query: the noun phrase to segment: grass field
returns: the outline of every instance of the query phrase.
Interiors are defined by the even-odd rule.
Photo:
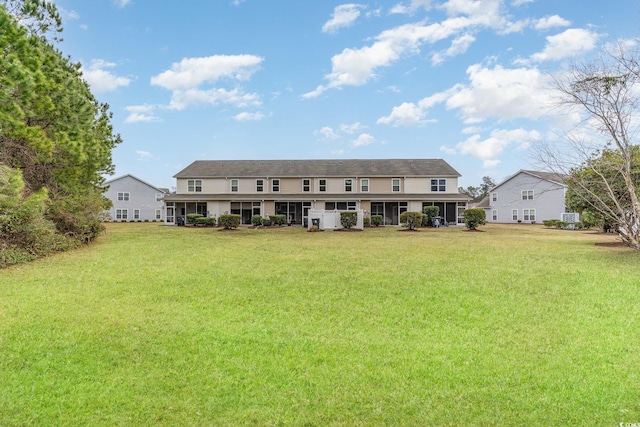
[[[55,426],[367,425],[585,425],[616,426],[622,423],[640,423],[640,253],[626,248],[595,246],[597,242],[614,242],[613,235],[553,230],[527,225],[489,225],[474,233],[453,227],[406,233],[390,227],[350,233],[308,233],[299,228],[223,232],[204,228],[165,227],[155,224],[108,224],[108,232],[89,247],[0,271],[0,426]]]

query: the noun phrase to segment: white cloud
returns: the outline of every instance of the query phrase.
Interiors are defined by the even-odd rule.
[[[114,0],[114,3],[117,7],[122,8],[126,7],[127,5],[131,4],[131,0]]]
[[[592,50],[596,47],[596,43],[598,39],[598,35],[590,31],[583,29],[569,29],[557,35],[546,37],[547,42],[543,51],[532,55],[531,59],[538,62],[553,60],[559,60],[581,54]]]
[[[334,140],[339,138],[339,136],[332,128],[328,126],[323,126],[320,130],[316,132],[326,139]]]
[[[172,64],[171,68],[151,78],[151,84],[165,88],[172,91],[172,95],[169,108],[181,110],[192,104],[205,104],[214,105],[221,103],[233,105],[237,107],[256,106],[260,105],[260,97],[254,93],[246,93],[239,88],[228,89],[214,87],[204,88],[200,86],[210,86],[223,80],[235,82],[246,81],[258,70],[263,58],[251,55],[215,55],[210,57],[185,58],[178,63]]]
[[[423,8],[426,10],[430,9],[431,5],[431,0],[411,0],[407,6],[403,3],[399,3],[395,5],[391,8],[389,13],[394,14],[411,14],[417,11],[418,9]]]
[[[430,122],[426,117],[430,108],[437,104],[445,102],[459,87],[456,86],[453,88],[422,99],[417,103],[405,102],[400,105],[393,108],[391,113],[387,116],[381,117],[377,120],[376,124],[386,124],[396,126],[415,126],[424,124]]]
[[[239,121],[258,121],[262,120],[265,116],[264,114],[259,112],[253,113],[246,112],[242,112],[234,116],[234,120]]]
[[[138,156],[138,160],[147,161],[154,158],[154,156],[150,152],[142,150],[137,150],[136,153]]]
[[[514,0],[512,3],[512,5],[518,7],[516,6],[521,6],[521,5],[534,2],[536,0]]]
[[[361,130],[367,127],[363,125],[359,122],[355,122],[357,123],[349,124],[344,124],[340,126],[340,130],[345,133],[350,134],[354,134],[360,130]]]
[[[324,32],[331,33],[335,32],[339,29],[351,26],[360,15],[360,10],[366,6],[351,3],[335,6],[332,18],[323,25],[322,30]]]
[[[570,25],[570,21],[567,20],[557,15],[553,15],[537,20],[534,25],[534,28],[538,30],[545,30],[556,27],[565,27]]]
[[[91,87],[92,91],[96,93],[102,93],[116,90],[119,87],[124,86],[128,86],[131,80],[125,77],[118,76],[107,70],[115,67],[117,64],[98,59],[93,59],[87,68],[83,63],[81,69],[83,77]]]
[[[375,140],[375,138],[371,135],[366,133],[362,133],[356,139],[352,141],[352,146],[357,147],[364,146],[372,144]]]
[[[446,58],[454,57],[467,51],[469,47],[476,39],[473,35],[469,34],[463,34],[463,35],[453,40],[450,47],[444,51],[437,53],[432,56],[432,64],[437,65],[445,61]]]
[[[125,123],[150,122],[159,121],[160,119],[154,115],[154,111],[156,107],[152,105],[144,104],[145,105],[129,106],[125,107],[125,110],[129,112],[129,116],[125,119]]]
[[[497,158],[507,147],[515,142],[521,145],[540,140],[541,136],[539,132],[535,130],[528,131],[524,129],[520,128],[512,130],[498,129],[491,132],[490,136],[482,141],[480,134],[475,134],[463,141],[457,144],[456,148],[460,154],[470,155],[484,161],[483,166],[486,168],[495,166],[499,162]]]

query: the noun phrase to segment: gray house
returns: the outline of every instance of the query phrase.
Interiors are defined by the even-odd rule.
[[[104,182],[108,188],[104,196],[112,201],[112,206],[108,212],[110,219],[114,221],[164,221],[164,208],[163,199],[165,195],[169,193],[168,189],[154,186],[130,174],[129,174]]]
[[[361,210],[368,215],[381,215],[385,225],[399,225],[399,215],[405,211],[422,211],[424,206],[438,205],[442,218],[452,225],[463,223],[463,213],[467,206],[468,197],[458,193],[458,172],[442,159],[361,159],[335,160],[197,160],[175,175],[177,190],[164,198],[167,224],[179,223],[179,219],[190,213],[198,213],[211,217],[219,217],[222,213],[240,214],[243,224],[250,224],[253,215],[266,216],[276,214],[283,214],[291,224],[307,225],[310,211],[321,210],[326,211]]]
[[[479,203],[477,207],[485,209],[488,222],[511,223],[523,222],[528,223],[536,222],[540,223],[544,220],[555,219],[562,219],[562,213],[566,212],[565,198],[567,187],[562,176],[553,173],[536,171],[520,170],[496,186],[490,191],[489,196]]]

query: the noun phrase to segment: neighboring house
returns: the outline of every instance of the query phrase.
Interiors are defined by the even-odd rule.
[[[174,224],[190,213],[198,213],[211,217],[218,217],[223,213],[241,214],[243,224],[250,224],[252,215],[268,216],[274,214],[285,214],[289,223],[308,225],[309,210],[363,210],[368,215],[382,215],[386,225],[399,225],[400,214],[405,211],[422,211],[423,206],[436,205],[440,207],[440,215],[451,224],[463,224],[463,212],[467,206],[468,197],[458,193],[458,179],[461,175],[442,159],[378,159],[374,160],[228,160],[196,161],[175,175],[178,190],[164,198],[166,223]]]
[[[521,170],[493,188],[487,197],[478,203],[477,207],[485,209],[488,222],[510,223],[525,222],[529,223],[552,219],[561,219],[562,213],[566,212],[565,198],[567,187],[562,176],[552,173],[535,171]]]
[[[110,219],[114,221],[164,221],[164,210],[163,197],[170,192],[168,189],[154,186],[130,174],[122,176],[105,182],[105,186],[109,186],[104,196],[112,201],[112,206],[108,212]]]

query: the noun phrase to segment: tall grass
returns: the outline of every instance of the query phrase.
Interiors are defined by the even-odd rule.
[[[640,254],[627,248],[597,247],[596,242],[615,240],[612,236],[544,229],[538,226],[485,226],[480,233],[457,228],[424,229],[412,234],[388,227],[349,233],[307,233],[299,228],[222,232],[215,229],[158,226],[154,224],[109,224],[108,232],[90,247],[0,271],[0,425],[571,425],[617,425],[621,422],[640,422]]]

